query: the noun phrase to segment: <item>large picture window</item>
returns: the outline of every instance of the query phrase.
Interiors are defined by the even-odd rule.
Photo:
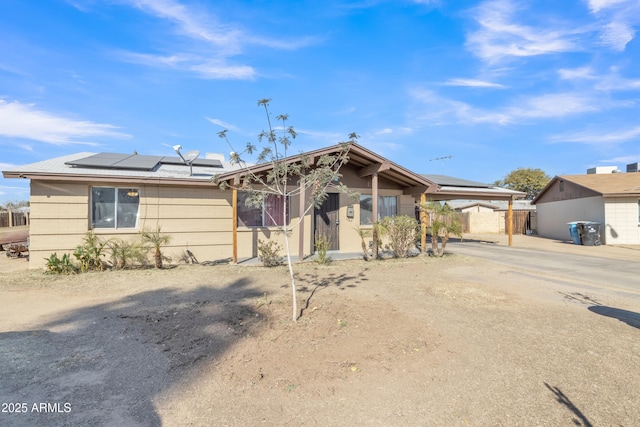
[[[397,215],[397,196],[378,196],[378,221],[385,217],[391,217]],[[369,225],[373,223],[372,216],[372,205],[373,199],[371,195],[360,195],[360,225]]]
[[[108,228],[114,229],[119,228],[137,228],[139,213],[139,190],[134,188],[93,187],[91,193],[91,221],[92,227],[97,229]]]
[[[249,196],[249,193],[238,192],[238,226],[253,227],[257,227],[284,226],[283,217],[285,201],[284,196],[271,194],[265,195],[264,201],[261,207],[251,207],[246,205],[246,200]],[[286,222],[289,223],[289,203],[287,203]]]

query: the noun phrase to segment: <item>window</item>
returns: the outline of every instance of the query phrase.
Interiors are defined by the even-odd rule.
[[[139,190],[134,188],[93,187],[91,193],[91,220],[92,228],[137,228],[139,209]]]
[[[385,217],[389,217],[397,215],[397,196],[378,196],[378,220],[379,220]],[[372,195],[360,195],[360,224],[363,225],[372,224]]]
[[[238,226],[255,227],[283,226],[284,200],[284,196],[270,194],[266,195],[261,207],[252,207],[246,205],[246,201],[249,196],[249,193],[238,192]],[[286,217],[287,225],[289,222],[289,203],[287,203],[287,210]]]

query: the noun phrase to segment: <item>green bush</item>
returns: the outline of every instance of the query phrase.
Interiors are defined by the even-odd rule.
[[[99,238],[93,231],[89,231],[84,236],[82,244],[77,246],[73,254],[79,264],[79,268],[81,272],[86,272],[92,270],[98,270],[102,271],[104,268],[103,259],[105,255],[103,251],[107,243]]]
[[[395,258],[404,258],[408,257],[410,252],[415,246],[415,241],[418,230],[418,223],[416,219],[409,216],[405,215],[401,216],[385,217],[379,222],[380,230],[384,236],[389,240],[389,246],[392,250]]]
[[[122,239],[114,239],[108,242],[108,246],[111,253],[111,259],[114,268],[121,269],[130,268],[134,266],[145,265],[148,263],[147,254],[148,256],[148,248],[138,242],[124,240]]]
[[[61,259],[57,257],[57,253],[52,253],[49,258],[43,258],[47,261],[46,266],[46,274],[76,274],[77,268],[72,264],[70,256],[68,253],[63,255]]]
[[[316,246],[317,256],[315,262],[319,264],[326,265],[332,261],[332,257],[327,255],[329,248],[330,244],[329,240],[326,235],[322,234],[316,238]]]
[[[279,266],[279,265],[283,264],[283,258],[280,254],[282,247],[274,241],[270,241],[266,242],[259,240],[258,245],[259,258],[263,265],[267,267]]]

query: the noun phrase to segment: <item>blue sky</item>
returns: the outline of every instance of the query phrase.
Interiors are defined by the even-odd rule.
[[[264,115],[256,101],[270,97],[273,114],[288,114],[298,134],[292,150],[296,152],[332,145],[357,132],[364,146],[415,172],[443,174],[490,183],[519,167],[541,168],[550,175],[584,173],[589,166],[616,165],[624,170],[627,163],[640,162],[640,42],[636,34],[640,24],[640,3],[636,0],[489,0],[340,1],[142,0],[3,0],[0,5],[0,169],[82,151],[107,151],[173,155],[172,146],[179,143],[187,150],[228,153],[229,149],[215,134],[226,127],[230,140],[241,147],[267,126]],[[0,178],[0,201],[28,199],[28,182]]]

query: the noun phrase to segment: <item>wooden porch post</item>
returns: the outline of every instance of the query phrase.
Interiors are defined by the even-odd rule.
[[[237,189],[234,187],[232,190],[232,235],[233,233],[232,240],[232,261],[234,264],[238,264],[238,252],[237,229],[237,219],[238,215],[237,204]]]
[[[513,233],[513,198],[511,197],[508,202],[508,219],[507,223],[508,233],[508,245],[512,247]]]
[[[427,216],[424,210],[424,206],[426,203],[426,194],[422,193],[420,196],[420,207],[419,214],[421,226],[421,253],[424,254],[426,253],[426,247],[427,225]]]
[[[13,213],[10,207],[8,210],[9,219],[8,221],[9,227],[13,227]]]
[[[306,199],[305,190],[305,186],[302,178],[300,181],[299,208],[300,221],[299,228],[299,244],[298,261],[302,263],[304,256],[304,251],[305,229],[304,213],[305,207],[305,197]]]
[[[378,221],[378,173],[374,172],[372,175],[372,223],[376,224]]]

